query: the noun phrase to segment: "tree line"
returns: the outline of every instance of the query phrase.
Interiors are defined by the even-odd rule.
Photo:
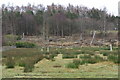
[[[116,16],[112,15],[107,12],[106,8],[102,9],[100,9],[94,8],[90,9],[84,6],[74,6],[70,4],[66,7],[65,7],[61,5],[55,5],[54,3],[50,5],[49,5],[46,7],[45,7],[41,4],[36,6],[34,5],[29,4],[26,6],[7,6],[3,4],[2,7],[2,31],[4,35],[7,34],[22,35],[23,33],[28,36],[37,36],[35,35],[45,36],[45,38],[51,36],[63,36],[61,37],[67,36],[71,36],[74,34],[84,34],[90,31],[94,31],[94,30],[102,32],[105,32],[111,30],[117,30],[118,28],[118,16]]]

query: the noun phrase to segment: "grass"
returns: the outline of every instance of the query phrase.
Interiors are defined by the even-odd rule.
[[[59,60],[53,61],[55,62],[48,60],[45,59],[40,62],[36,64],[35,63],[35,67],[33,71],[34,72],[25,73],[23,72],[23,68],[19,67],[15,67],[14,69],[7,69],[3,68],[4,72],[3,73],[3,78],[7,77],[8,78],[12,77],[16,78],[20,78],[24,77],[25,78],[29,77],[36,78],[117,78],[118,76],[118,66],[114,64],[109,62],[105,62],[89,65],[85,66],[87,65],[82,65],[78,66],[81,68],[75,69],[71,69],[71,68],[69,69],[65,67],[65,64],[67,64],[73,61],[72,60],[72,59],[67,60],[65,59]],[[58,64],[62,66],[58,68],[52,67],[57,64]]]
[[[111,62],[117,62],[117,49],[113,49],[113,51],[112,52],[108,50],[105,48],[100,48],[96,47],[94,48],[90,47],[86,47],[84,48],[78,47],[79,48],[67,49],[60,49],[56,50],[55,48],[51,48],[50,51],[51,52],[44,51],[42,52],[40,48],[21,48],[13,49],[8,51],[4,51],[3,54],[3,68],[4,72],[3,73],[3,77],[7,77],[5,78],[12,77],[31,77],[30,74],[33,77],[46,78],[93,78],[91,77],[100,78],[105,78],[107,77],[112,78],[110,77],[115,78],[119,75],[117,75],[118,70],[117,69],[117,65]],[[10,60],[14,63],[15,60],[15,64],[14,68],[6,69],[6,64],[9,57],[13,57],[14,61]],[[103,57],[96,55],[95,51],[99,51],[99,53],[103,54],[107,54],[106,57],[108,57],[108,61],[107,62],[103,60]],[[59,59],[55,58],[54,57],[61,53],[62,55],[63,53],[63,59]],[[77,55],[80,55],[80,57],[81,58],[77,59]],[[39,75],[40,76],[35,76],[35,75]],[[87,49],[85,51],[85,48]],[[81,55],[83,55],[85,56],[81,56]],[[86,65],[83,64],[88,64]],[[44,59],[45,58],[47,59]]]

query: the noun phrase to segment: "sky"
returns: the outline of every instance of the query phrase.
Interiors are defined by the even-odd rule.
[[[23,5],[27,5],[29,3],[36,5],[39,4],[43,4],[45,6],[53,4],[52,3],[56,4],[60,4],[64,6],[67,6],[69,3],[75,6],[78,6],[76,5],[81,6],[85,6],[89,8],[93,8],[94,7],[99,9],[103,9],[105,6],[107,8],[107,12],[112,14],[116,16],[118,15],[118,3],[120,0],[0,0],[0,5],[4,4],[8,5],[8,3],[11,5],[16,6],[16,5],[20,6]]]

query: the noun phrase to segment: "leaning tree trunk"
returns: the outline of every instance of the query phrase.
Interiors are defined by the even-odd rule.
[[[96,31],[94,31],[92,39],[90,43],[90,47],[91,46],[95,37]]]

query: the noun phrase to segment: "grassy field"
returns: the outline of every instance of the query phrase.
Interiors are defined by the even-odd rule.
[[[52,48],[51,47],[50,52],[43,51],[42,53],[41,49],[37,48],[19,48],[3,52],[3,66],[2,71],[3,69],[3,75],[2,73],[3,78],[14,78],[12,77],[19,78],[35,78],[33,77],[38,78],[117,78],[118,76],[118,70],[117,57],[116,59],[117,53],[117,49],[119,48],[114,48],[113,51],[109,51],[109,48],[105,47],[100,47],[102,48],[96,47],[84,47],[82,48],[64,49],[58,49]],[[80,60],[80,62],[82,58],[89,60],[89,57],[87,56],[87,59],[86,56],[84,55],[94,56],[93,57],[96,55],[102,58],[104,60],[99,60],[99,58],[94,58],[98,61],[97,62],[90,64],[92,63],[87,62],[83,64],[78,66],[78,68],[69,68],[67,67],[69,63],[73,63],[75,59],[76,60]],[[8,57],[12,57],[12,59],[14,62],[14,67],[12,68],[7,68],[6,62],[7,64],[8,62],[6,61],[10,58]],[[27,72],[25,72],[25,68],[29,68]],[[28,66],[33,66],[32,69]],[[93,60],[93,58],[90,58],[90,60]],[[20,62],[24,62],[24,64],[22,63]],[[107,56],[107,60],[106,58]],[[78,57],[75,57],[76,56]],[[30,70],[32,71],[29,71]]]

